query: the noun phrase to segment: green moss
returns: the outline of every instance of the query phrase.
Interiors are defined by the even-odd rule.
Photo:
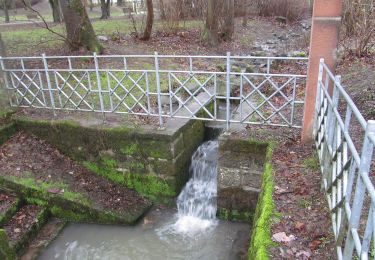
[[[133,216],[128,214],[123,214],[121,217],[116,214],[111,212],[99,212],[86,209],[78,208],[74,210],[68,210],[54,204],[50,209],[52,215],[70,222],[96,223],[103,224],[124,224],[128,225],[131,224],[135,224],[137,220],[142,216],[138,214]],[[146,211],[149,209],[145,209]]]
[[[271,234],[270,227],[274,210],[274,204],[272,196],[274,187],[273,178],[272,166],[271,162],[273,145],[271,143],[267,149],[265,168],[263,175],[262,186],[254,219],[253,228],[248,255],[248,259],[251,260],[255,259],[260,260],[265,260],[269,259],[268,253],[268,249],[273,243],[271,239]]]
[[[7,141],[12,135],[16,133],[16,129],[14,125],[15,124],[6,124],[8,125],[0,126],[0,145]]]
[[[62,196],[66,200],[78,202],[86,205],[90,205],[91,203],[83,194],[76,192],[69,191],[69,188],[67,184],[60,182],[38,182],[33,178],[29,177],[23,178],[25,177],[19,177],[11,176],[10,179],[14,182],[21,185],[38,191],[46,197],[47,197],[49,193],[48,190],[52,188],[57,188],[62,189],[65,191],[61,194],[58,195]]]
[[[121,152],[125,155],[131,155],[135,154],[137,150],[139,150],[138,144],[134,143],[135,144],[131,144],[120,149]]]
[[[252,222],[254,215],[254,213],[253,212],[249,212],[234,210],[229,210],[224,208],[220,208],[219,210],[218,208],[218,215],[220,219],[227,220],[237,221]]]
[[[15,259],[15,253],[14,251],[9,245],[8,239],[5,230],[1,229],[0,229],[0,259],[9,260],[11,260]]]
[[[313,155],[304,159],[303,164],[305,167],[310,169],[314,171],[319,171],[319,167],[320,168],[318,160],[316,156]]]
[[[48,204],[49,203],[45,200],[39,199],[40,198],[27,197],[29,198],[25,198],[25,199],[28,204],[32,204],[40,206],[47,206]]]
[[[83,165],[91,171],[109,180],[121,185],[135,190],[142,195],[147,197],[155,201],[159,201],[164,197],[173,197],[177,195],[174,187],[170,185],[164,180],[155,175],[148,174],[128,173],[120,172],[113,168],[107,166],[101,167],[94,163],[88,162],[83,162]]]

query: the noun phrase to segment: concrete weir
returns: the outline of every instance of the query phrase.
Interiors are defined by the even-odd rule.
[[[144,125],[131,123],[123,117],[113,117],[107,116],[105,122],[99,115],[83,114],[81,118],[76,112],[71,118],[69,113],[60,113],[55,117],[45,113],[36,115],[29,113],[25,115],[19,114],[13,117],[17,129],[27,132],[47,141],[64,153],[90,170],[106,178],[111,181],[133,189],[154,201],[165,202],[177,196],[188,179],[191,156],[204,139],[204,123],[200,121],[173,119],[168,120],[163,130],[158,130],[156,126]]]
[[[237,139],[223,134],[219,139],[218,183],[218,216],[224,219],[248,221],[252,221],[257,207],[259,193],[261,192],[264,167],[266,160],[266,156],[268,144],[245,140]]]

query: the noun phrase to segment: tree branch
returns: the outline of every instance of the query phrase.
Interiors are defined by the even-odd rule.
[[[74,44],[65,36],[64,35],[57,32],[51,29],[48,23],[40,13],[40,12],[33,8],[31,5],[27,4],[25,0],[21,0],[24,6],[29,9],[33,12],[37,14],[37,15],[42,21],[44,25],[44,27],[42,26],[39,27],[44,28],[46,29],[53,34],[58,36],[64,40],[64,41],[68,42],[69,46],[70,45]],[[35,24],[39,25],[38,23]]]

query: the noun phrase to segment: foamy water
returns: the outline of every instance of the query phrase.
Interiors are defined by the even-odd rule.
[[[202,144],[193,155],[190,168],[191,178],[182,191],[179,196],[177,202],[178,213],[177,214],[178,219],[175,223],[160,230],[160,234],[167,233],[178,233],[192,237],[215,227],[218,222],[216,218],[217,204],[217,173],[218,141],[209,141]]]

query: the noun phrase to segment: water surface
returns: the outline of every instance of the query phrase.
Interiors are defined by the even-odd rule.
[[[148,215],[143,221],[136,226],[128,227],[85,224],[70,224],[65,228],[57,239],[42,253],[38,259],[43,260],[59,259],[74,260],[97,259],[120,260],[155,260],[180,259],[199,260],[197,259],[217,260],[240,259],[240,254],[245,254],[248,246],[248,238],[250,235],[250,224],[236,223],[224,221],[217,221],[217,224],[194,236],[186,235],[176,232],[170,227],[175,225],[178,219],[178,214],[174,211],[166,209],[164,210],[155,210]]]

